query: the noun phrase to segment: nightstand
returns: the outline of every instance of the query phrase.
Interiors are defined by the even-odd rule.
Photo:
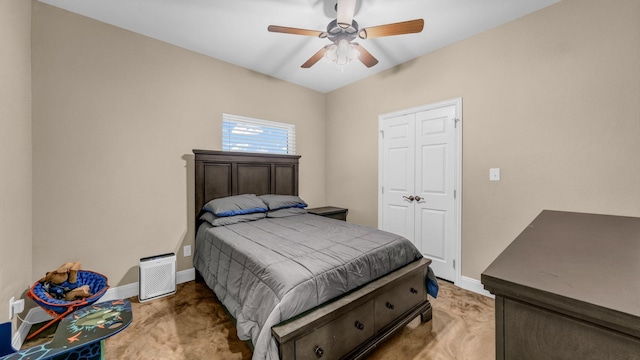
[[[307,212],[313,214],[317,215],[331,218],[339,220],[346,221],[347,214],[349,209],[329,206],[325,206],[327,207],[322,207],[307,209]]]

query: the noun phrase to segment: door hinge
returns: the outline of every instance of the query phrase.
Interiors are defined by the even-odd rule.
[[[452,262],[453,262],[453,268],[455,271],[456,267],[456,263],[454,258]]]
[[[381,189],[382,194],[384,194],[384,186],[382,186]]]
[[[454,199],[458,198],[457,197],[456,198],[457,194],[456,190],[454,190],[453,193]]]

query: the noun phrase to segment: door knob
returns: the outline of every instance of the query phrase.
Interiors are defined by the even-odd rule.
[[[414,201],[415,197],[414,199],[414,196],[408,196],[410,197],[404,196],[403,197],[403,198],[408,200],[410,201]]]
[[[423,200],[421,199],[424,199],[419,196],[415,196],[415,200],[418,201]]]

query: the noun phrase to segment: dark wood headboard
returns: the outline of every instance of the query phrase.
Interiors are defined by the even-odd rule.
[[[298,177],[299,155],[281,155],[222,151],[194,150],[195,158],[195,212],[197,221],[203,206],[209,201],[214,199],[233,195],[246,194],[252,194],[261,195],[265,194],[298,195]]]

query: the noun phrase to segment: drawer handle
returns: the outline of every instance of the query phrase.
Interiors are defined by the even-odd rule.
[[[391,310],[395,309],[394,308],[394,305],[389,302],[387,302],[386,305],[387,308]]]
[[[355,327],[359,330],[363,330],[364,328],[364,324],[358,321],[355,322]]]
[[[324,351],[321,347],[317,346],[316,347],[314,351],[315,355],[319,358],[320,358],[324,355]]]
[[[411,293],[416,294],[418,294],[418,290],[412,287],[411,290],[410,288]]]

